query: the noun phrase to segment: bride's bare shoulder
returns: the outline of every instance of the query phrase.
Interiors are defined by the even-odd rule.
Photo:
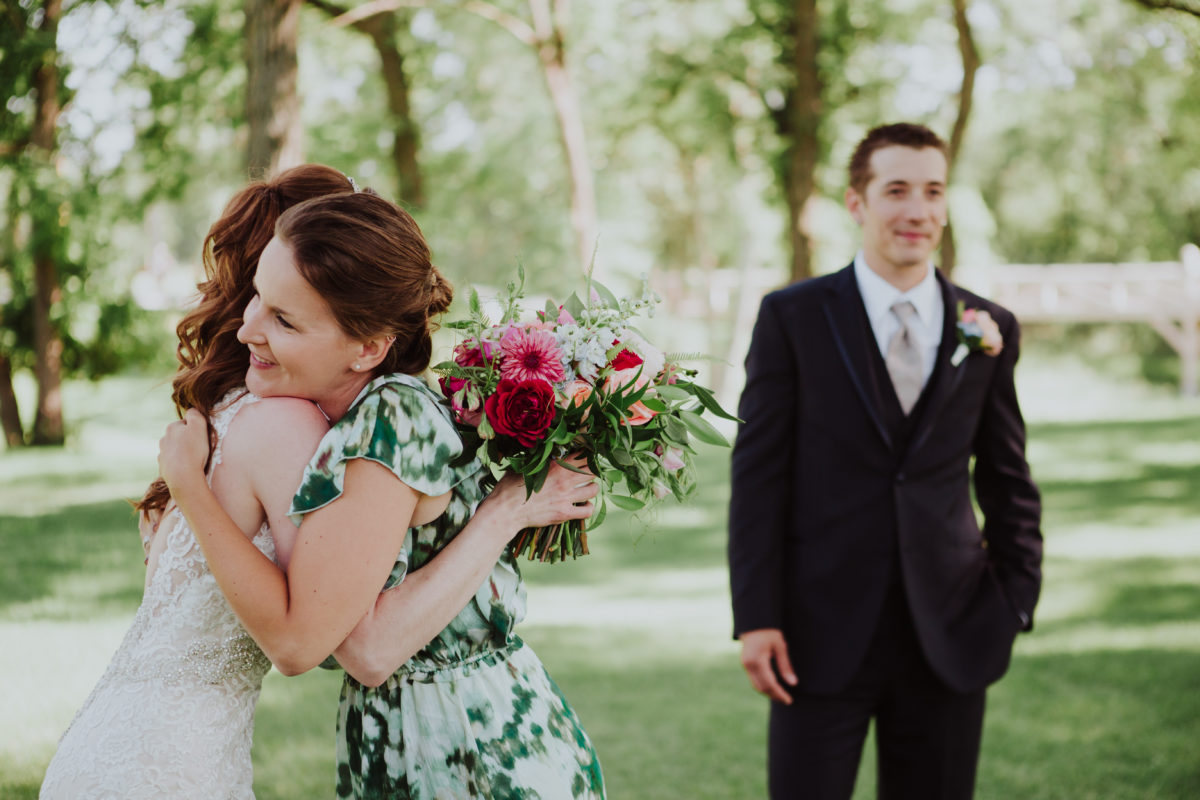
[[[227,457],[256,462],[268,457],[275,460],[293,458],[306,462],[315,450],[317,444],[327,431],[330,424],[315,404],[307,400],[289,397],[269,397],[243,406],[231,422],[223,447]]]

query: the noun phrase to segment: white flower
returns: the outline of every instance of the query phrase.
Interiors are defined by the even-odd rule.
[[[570,369],[574,371],[580,378],[593,383],[599,372],[607,363],[607,350],[615,337],[611,329],[603,327],[596,329],[592,329],[578,325],[562,325],[555,329],[555,335]]]

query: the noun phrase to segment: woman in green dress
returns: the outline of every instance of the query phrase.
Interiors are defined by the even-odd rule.
[[[524,612],[524,587],[506,542],[521,527],[590,515],[595,484],[559,467],[551,475],[560,487],[573,480],[560,509],[526,502],[522,492],[501,492],[482,504],[481,465],[462,460],[462,444],[440,399],[418,376],[429,364],[431,319],[449,306],[451,290],[431,263],[425,240],[409,214],[370,192],[360,192],[309,200],[284,213],[258,264],[255,289],[238,336],[251,350],[245,384],[255,395],[300,397],[315,402],[331,423],[292,500],[291,517],[300,526],[285,572],[252,547],[218,502],[203,477],[209,447],[203,416],[195,412],[169,427],[161,445],[160,468],[173,499],[196,532],[213,575],[249,633],[285,675],[307,671],[336,650],[347,675],[339,708],[337,796],[364,798],[602,798],[604,791],[598,760],[577,718],[539,661],[513,631]],[[498,524],[479,524],[485,514]],[[260,457],[271,458],[269,442]]]

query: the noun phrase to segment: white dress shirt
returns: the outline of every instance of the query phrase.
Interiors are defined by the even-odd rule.
[[[882,355],[886,359],[889,342],[901,326],[900,319],[890,310],[894,304],[901,301],[911,302],[916,311],[913,327],[920,349],[924,374],[923,384],[927,383],[934,367],[943,332],[945,305],[932,265],[928,266],[926,274],[922,281],[906,292],[902,292],[869,268],[861,250],[854,260],[855,277],[871,327]]]

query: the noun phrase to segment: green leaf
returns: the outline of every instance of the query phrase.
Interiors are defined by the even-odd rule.
[[[662,413],[669,410],[669,406],[661,401],[651,397],[643,397],[642,402],[647,408],[658,413]]]
[[[719,431],[697,413],[685,410],[679,410],[679,417],[693,434],[702,441],[712,445],[728,447],[729,443]]]
[[[669,402],[683,402],[691,399],[694,394],[677,385],[665,384],[655,387],[655,390],[658,395]]]
[[[636,511],[644,508],[645,504],[644,502],[635,498],[623,495],[615,494],[610,494],[606,496],[613,504],[622,509],[630,511]]]
[[[742,422],[739,418],[726,412],[719,404],[710,390],[697,384],[691,384],[696,396],[704,407],[707,410],[719,417],[736,422]]]
[[[688,440],[688,430],[686,426],[677,415],[673,414],[663,418],[664,420],[664,429],[668,437],[677,442],[682,444],[686,444]]]
[[[605,307],[612,309],[620,309],[620,304],[618,299],[612,292],[597,281],[591,280],[590,286],[600,298]]]
[[[624,449],[619,449],[611,452],[611,457],[614,463],[620,466],[627,467],[632,466],[634,462],[631,456]]]
[[[576,293],[573,292],[565,302],[564,307],[574,318],[578,319],[582,316],[585,306]]]
[[[600,500],[593,515],[588,524],[589,529],[593,530],[601,525],[606,518],[607,514],[607,504],[602,500]]]

